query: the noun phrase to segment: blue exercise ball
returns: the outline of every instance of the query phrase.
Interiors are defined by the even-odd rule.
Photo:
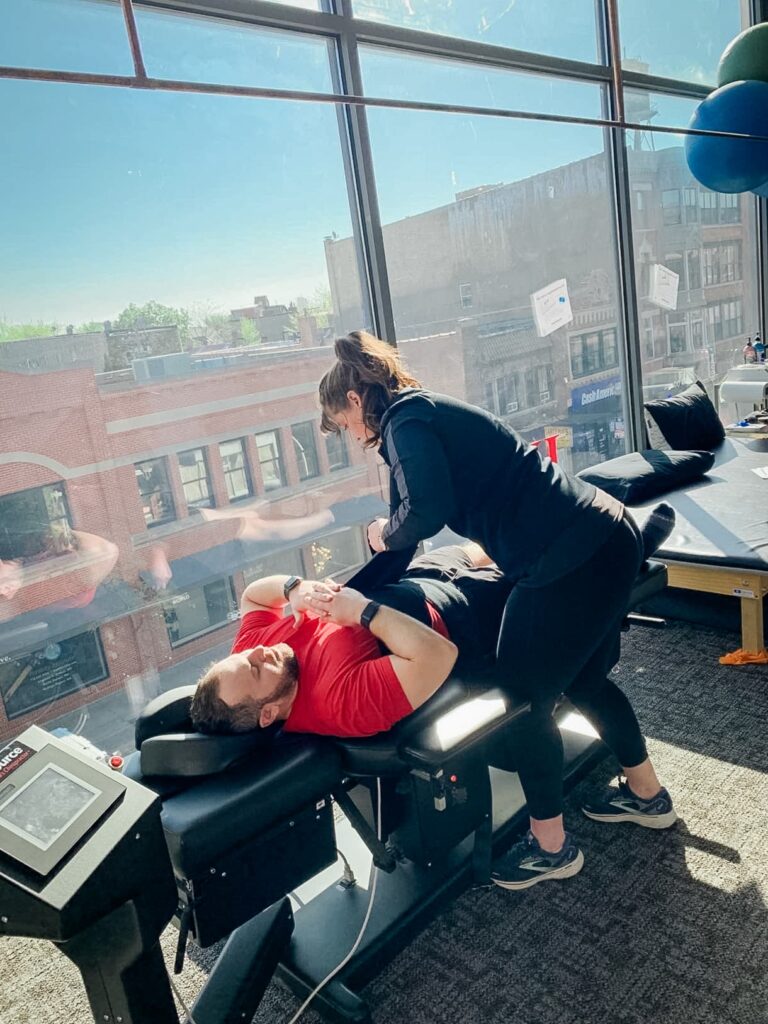
[[[751,190],[758,196],[768,198],[768,179],[764,184]]]
[[[768,141],[687,135],[685,143],[686,160],[691,173],[704,186],[717,192],[734,193],[752,190],[765,184],[768,179]],[[688,127],[704,130],[768,136],[768,83],[760,81],[741,81],[726,85],[716,90],[700,104]]]

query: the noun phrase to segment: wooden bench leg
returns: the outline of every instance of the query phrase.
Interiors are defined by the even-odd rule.
[[[744,650],[753,653],[760,653],[764,648],[763,604],[762,596],[752,598],[744,597],[740,598],[741,608],[742,632],[742,646]]]

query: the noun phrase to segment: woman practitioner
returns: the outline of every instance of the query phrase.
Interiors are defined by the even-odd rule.
[[[567,476],[499,419],[472,405],[427,391],[403,369],[396,350],[365,332],[355,332],[335,342],[336,362],[319,383],[323,430],[331,432],[347,431],[363,448],[377,447],[390,470],[390,517],[372,522],[367,535],[374,551],[409,549],[446,526],[481,545],[513,584],[502,619],[497,655],[500,683],[518,700],[531,702],[531,710],[515,737],[515,760],[530,812],[530,832],[499,861],[492,876],[499,886],[520,890],[544,880],[570,877],[582,869],[583,856],[572,836],[564,831],[562,808],[563,748],[552,712],[562,692],[583,713],[618,758],[626,778],[583,812],[597,821],[633,822],[652,828],[668,828],[677,819],[670,797],[658,781],[630,701],[607,676],[618,659],[620,627],[643,555],[638,528],[621,503],[584,481]]]

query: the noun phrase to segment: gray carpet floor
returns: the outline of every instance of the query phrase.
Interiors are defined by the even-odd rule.
[[[721,667],[717,656],[736,645],[734,635],[676,623],[664,631],[634,629],[626,639],[619,678],[638,710],[660,775],[673,794],[682,820],[669,833],[592,823],[577,810],[586,794],[609,780],[613,766],[607,760],[569,795],[566,811],[567,825],[577,831],[587,864],[577,878],[513,894],[496,889],[467,891],[451,904],[365,989],[375,1024],[412,1021],[427,1024],[648,1024],[768,1024],[768,792],[765,781],[768,728],[768,667]],[[91,1018],[76,970],[49,944],[0,938],[0,1023],[14,1024],[89,1024]],[[273,982],[255,1020],[260,1024],[285,1024],[299,1004]],[[191,1000],[204,979],[211,950],[190,959],[180,980],[182,992]],[[171,928],[165,938],[169,961],[176,935]],[[302,1020],[312,1024],[320,1020],[310,1010]]]

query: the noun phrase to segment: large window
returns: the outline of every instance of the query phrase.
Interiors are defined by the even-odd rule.
[[[623,133],[578,119],[602,119],[613,83],[604,36],[606,0],[465,0],[291,0],[252,4],[228,0],[195,15],[174,4],[131,2],[147,81],[137,78],[121,0],[4,0],[0,5],[0,194],[6,196],[0,251],[0,405],[0,657],[17,667],[0,700],[0,744],[29,722],[65,721],[104,749],[131,748],[131,721],[146,699],[197,674],[227,647],[235,608],[230,581],[269,571],[343,577],[368,557],[364,526],[386,508],[386,479],[375,454],[318,433],[317,382],[332,364],[334,337],[376,324],[424,386],[485,406],[532,441],[556,432],[561,465],[570,472],[624,451],[628,444],[626,348],[638,344],[648,388],[698,379],[716,383],[737,358],[745,336],[760,329],[754,197],[711,193],[687,173],[683,135],[699,98],[713,83],[717,55],[743,24],[745,2],[619,0],[623,74],[642,84],[624,90],[626,116],[637,127]],[[638,324],[627,320],[626,287],[617,231],[633,235]],[[410,108],[345,106],[351,91],[410,103]],[[339,40],[357,44],[360,74],[339,74]],[[78,637],[81,666],[65,673],[53,652]],[[658,264],[679,274],[677,295],[658,293]],[[483,114],[427,109],[437,103],[483,108]],[[625,137],[628,181],[612,149]],[[561,318],[545,314],[553,297]]]
[[[61,485],[50,485],[6,495],[0,497],[0,560],[9,562],[38,560],[71,551],[74,541],[64,489]]]
[[[186,503],[189,508],[204,508],[213,506],[213,499],[205,449],[198,448],[179,453],[179,466]]]
[[[145,522],[150,528],[175,519],[176,513],[169,477],[167,460],[163,457],[136,463],[134,468]]]
[[[349,456],[346,439],[343,433],[333,433],[326,435],[325,440],[326,449],[329,465],[330,472],[346,468],[349,464]]]
[[[169,640],[173,647],[181,645],[228,624],[237,617],[237,610],[234,589],[231,579],[227,577],[196,586],[176,595],[163,605],[163,613]]]
[[[577,336],[570,339],[572,372],[574,377],[580,377],[610,369],[614,369],[619,366],[616,332],[615,328],[611,328]]]
[[[256,442],[264,487],[267,492],[283,487],[286,481],[285,476],[282,449],[279,433],[275,430],[256,435]]]
[[[291,429],[298,467],[300,481],[302,481],[319,476],[320,472],[315,426],[313,420],[302,423],[294,424]]]
[[[329,577],[344,576],[365,562],[367,557],[362,535],[361,528],[349,528],[323,537],[310,545],[310,555],[315,577],[323,579]]]
[[[248,465],[245,439],[240,438],[220,443],[219,448],[222,461],[227,492],[230,501],[236,501],[253,494],[251,477]]]

